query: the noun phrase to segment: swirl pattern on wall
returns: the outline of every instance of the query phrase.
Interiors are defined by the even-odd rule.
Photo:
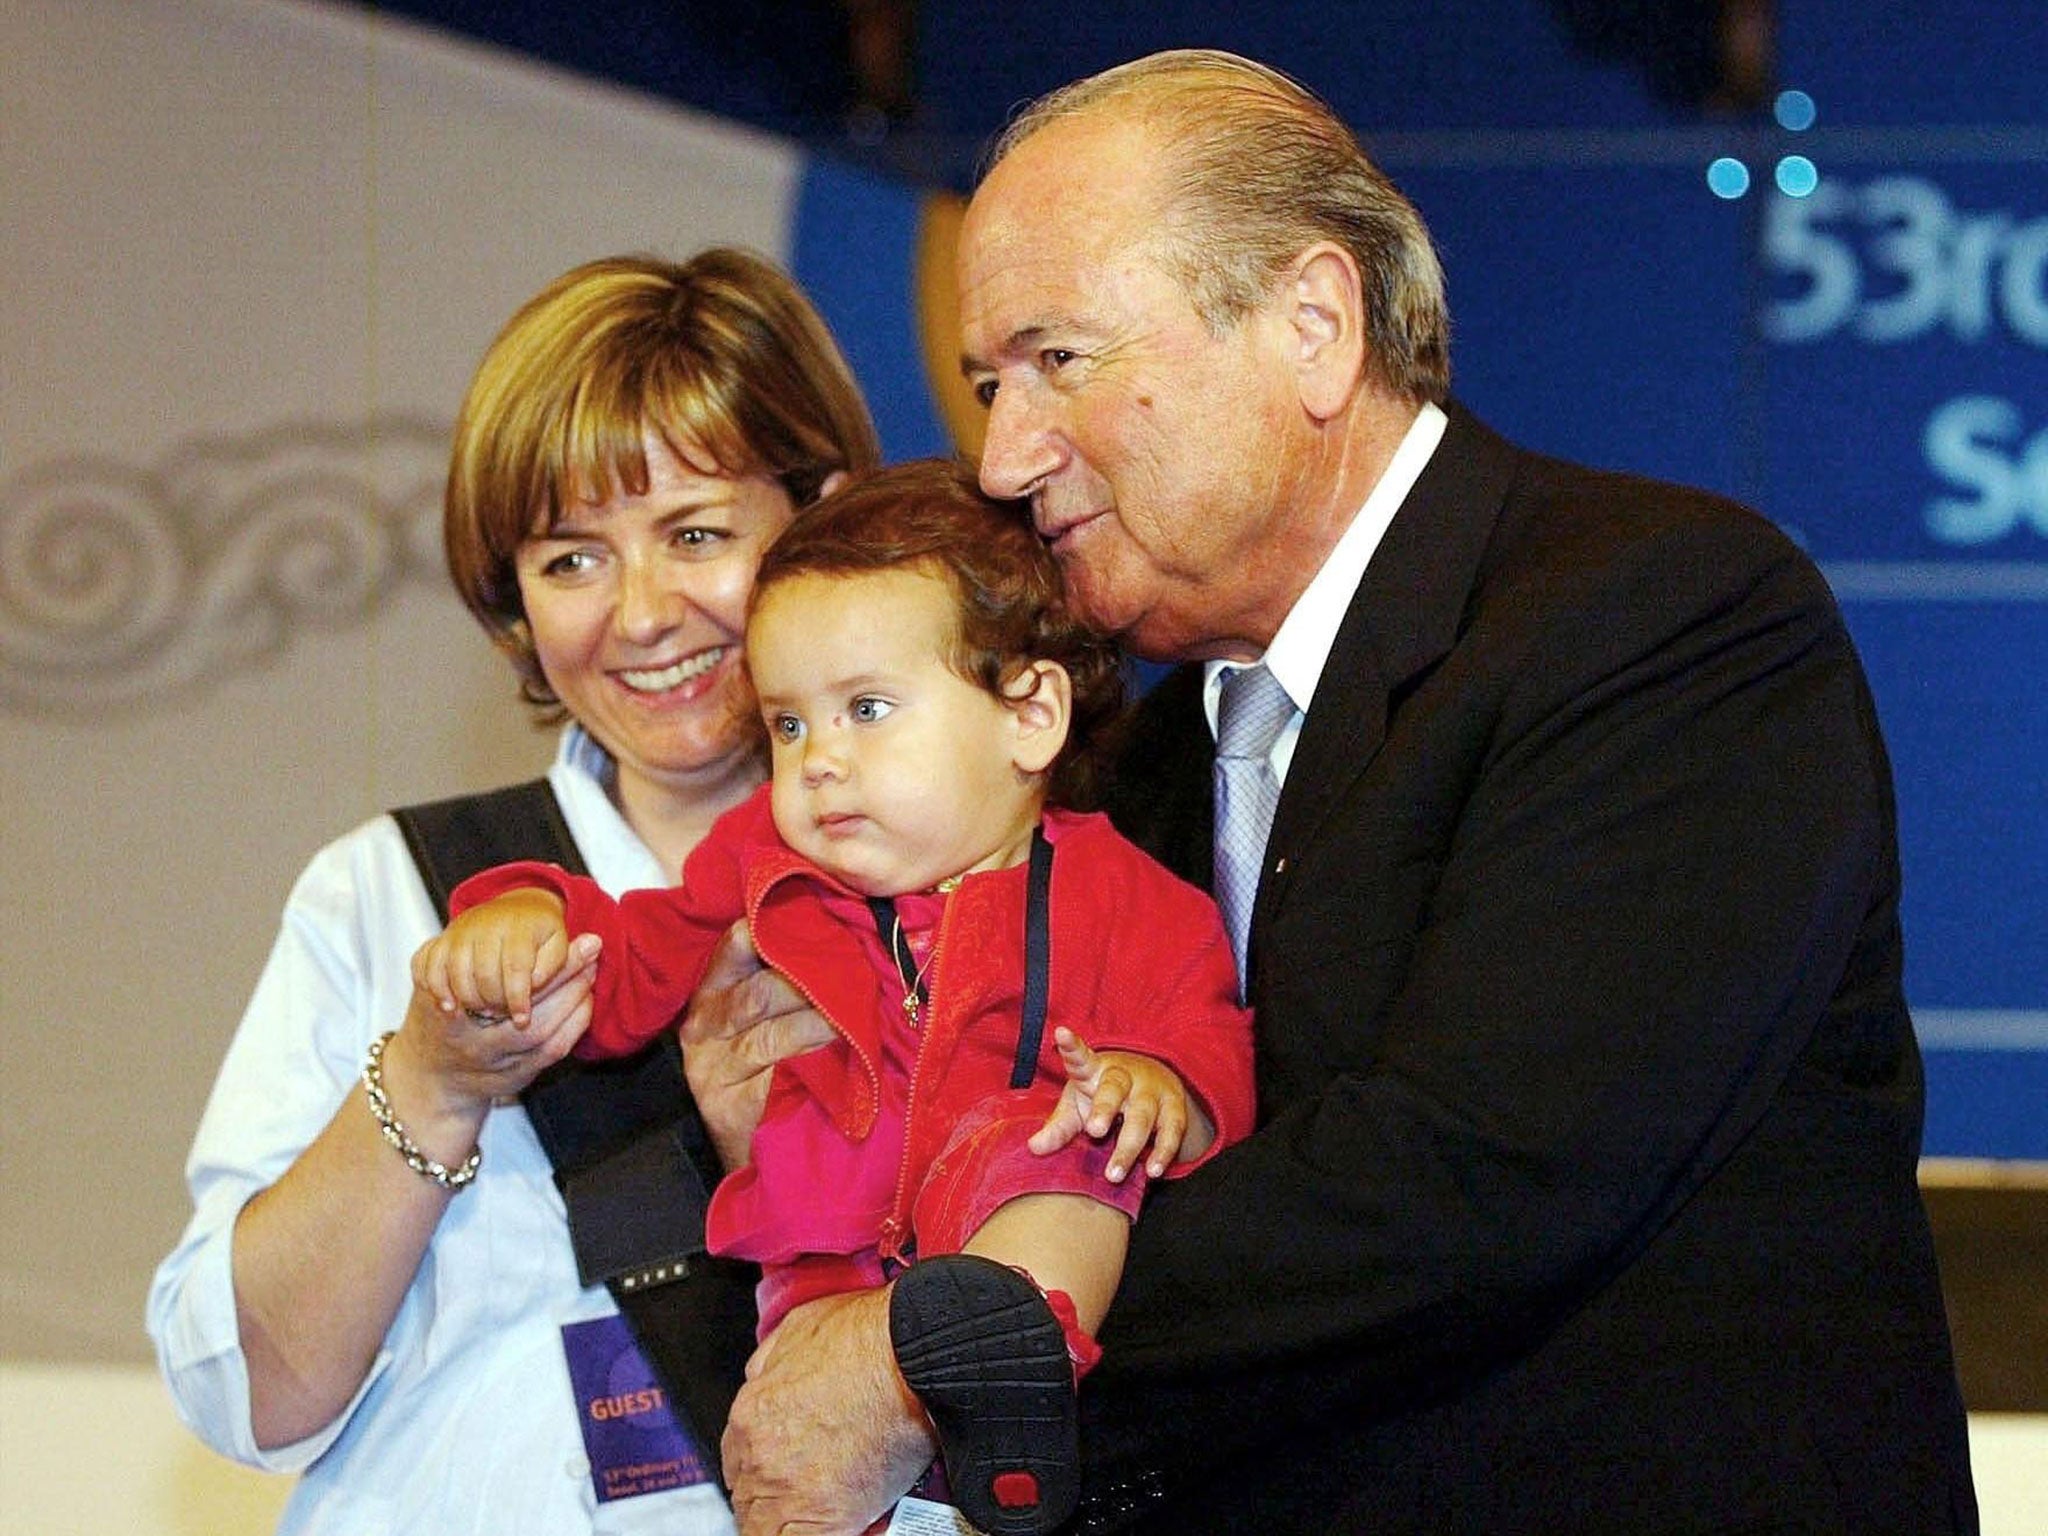
[[[295,424],[236,438],[193,441],[150,470],[98,458],[52,462],[0,485],[0,708],[19,714],[77,716],[137,708],[208,687],[281,652],[301,630],[360,624],[410,580],[445,581],[438,523],[448,441],[447,426],[414,418],[383,418],[363,425]]]

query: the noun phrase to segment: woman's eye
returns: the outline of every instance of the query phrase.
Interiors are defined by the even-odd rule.
[[[892,706],[887,700],[872,696],[863,696],[853,700],[852,715],[855,720],[865,723],[871,723],[885,717],[891,712]]]
[[[707,551],[722,542],[727,537],[723,530],[694,526],[686,526],[675,529],[672,540],[678,545],[690,551]]]
[[[571,576],[583,574],[596,566],[596,557],[590,550],[574,549],[556,555],[547,560],[541,567],[543,574],[550,576]]]

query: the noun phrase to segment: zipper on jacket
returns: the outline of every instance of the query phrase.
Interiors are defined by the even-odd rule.
[[[916,1044],[904,1113],[904,1145],[899,1161],[895,1195],[890,1214],[881,1227],[880,1255],[885,1265],[907,1265],[911,1259],[903,1244],[908,1232],[906,1201],[917,1103],[927,1045],[936,1031],[941,977],[940,957],[952,919],[958,885],[946,893],[927,962],[930,979],[930,999],[922,1026],[912,1026]]]

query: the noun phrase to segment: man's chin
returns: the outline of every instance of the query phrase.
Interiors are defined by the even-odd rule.
[[[1091,581],[1086,567],[1077,560],[1060,560],[1069,610],[1093,633],[1116,642],[1122,649],[1141,660],[1164,663],[1184,659],[1187,636],[1176,630],[1166,612],[1142,590],[1135,592]]]
[[[1148,612],[1130,605],[1091,601],[1086,593],[1075,593],[1070,589],[1069,605],[1076,618],[1094,634],[1113,641],[1127,653],[1146,661],[1167,661],[1175,659],[1170,637],[1163,634]]]
[[[1136,659],[1147,663],[1170,664],[1184,659],[1169,639],[1149,635],[1140,627],[1131,627],[1110,634],[1122,650]]]
[[[1061,559],[1060,563],[1069,611],[1094,633],[1128,645],[1127,635],[1143,616],[1128,603],[1117,601],[1114,594],[1103,590],[1089,580],[1085,569],[1077,562]]]

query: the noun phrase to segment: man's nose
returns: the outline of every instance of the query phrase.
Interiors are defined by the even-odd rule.
[[[1062,445],[1042,410],[1025,399],[1021,391],[997,391],[988,414],[979,472],[981,486],[988,495],[1000,499],[1017,499],[1028,495],[1062,463]]]

